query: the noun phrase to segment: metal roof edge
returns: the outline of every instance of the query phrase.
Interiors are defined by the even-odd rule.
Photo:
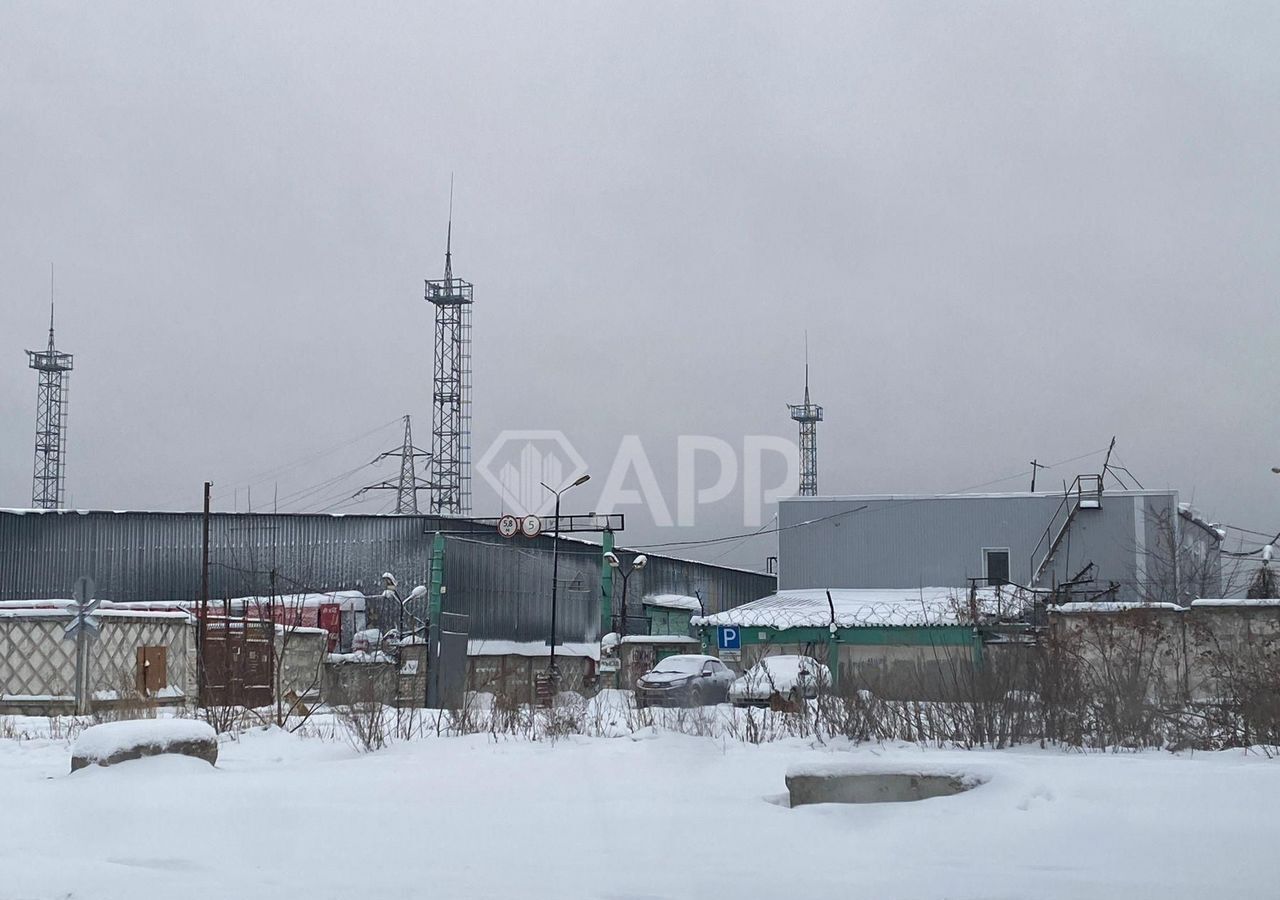
[[[809,497],[796,497],[779,498],[778,503],[860,502],[873,501],[894,501],[942,499],[1008,499],[1015,498],[1038,499],[1060,499],[1063,495],[1061,491],[1043,491],[1033,492],[962,493],[873,494],[838,495]],[[1177,488],[1140,490],[1104,489],[1103,494],[1104,499],[1108,496],[1157,496],[1178,495]]]

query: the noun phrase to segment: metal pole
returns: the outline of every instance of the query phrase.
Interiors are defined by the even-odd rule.
[[[85,632],[84,617],[77,612],[75,621],[79,623],[80,627],[76,634],[76,672],[75,711],[76,715],[84,715],[87,711],[85,701],[86,692],[85,687],[86,673],[85,657],[86,637]],[[84,598],[81,603],[88,603],[88,598]]]
[[[270,595],[268,603],[269,631],[269,656],[272,681],[272,690],[275,696],[276,714],[276,724],[283,726],[283,707],[281,693],[283,669],[283,659],[288,636],[287,625],[281,628],[281,652],[278,658],[275,650],[276,642],[276,610],[277,572],[274,566],[270,571]]]
[[[558,552],[560,516],[560,492],[556,491],[556,495],[554,536],[553,537],[553,577],[551,611],[551,639],[550,656],[548,673],[550,677],[554,678],[556,667],[556,660],[555,655],[557,631],[556,625],[557,613]]]
[[[209,578],[209,547],[211,492],[212,483],[207,481],[204,484],[204,495],[202,525],[202,561],[199,611],[197,625],[197,683],[196,687],[197,707],[204,701],[206,679],[205,636],[208,625]]]
[[[626,633],[626,608],[627,585],[631,571],[619,567],[618,571],[622,576],[622,593],[620,607],[618,642],[618,649],[619,669],[617,686],[620,690],[624,684],[628,683],[631,679],[622,680],[622,662],[625,656],[623,643],[623,639]],[[627,663],[628,677],[630,673],[630,661],[628,658]]]
[[[628,581],[632,570],[623,571],[619,566],[619,571],[622,576],[623,584],[622,595],[620,605],[619,637],[621,645],[621,639],[626,633],[626,627],[627,607],[626,602]]]

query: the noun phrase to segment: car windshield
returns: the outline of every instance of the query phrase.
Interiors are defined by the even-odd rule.
[[[656,673],[671,674],[692,674],[700,671],[706,660],[701,657],[691,656],[673,656],[659,662],[652,671]]]

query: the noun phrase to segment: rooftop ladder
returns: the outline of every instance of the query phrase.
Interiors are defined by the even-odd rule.
[[[1066,536],[1078,510],[1083,509],[1100,509],[1102,504],[1102,475],[1078,475],[1065,493],[1063,499],[1036,546],[1031,555],[1031,587],[1038,587],[1042,577]]]

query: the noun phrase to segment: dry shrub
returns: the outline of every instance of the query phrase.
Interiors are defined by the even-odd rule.
[[[355,666],[347,675],[344,688],[332,707],[335,717],[348,741],[359,751],[370,752],[388,747],[395,735],[395,685],[393,677],[388,677],[384,666]]]

